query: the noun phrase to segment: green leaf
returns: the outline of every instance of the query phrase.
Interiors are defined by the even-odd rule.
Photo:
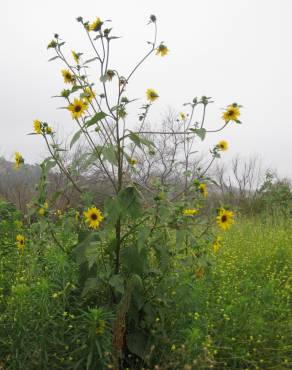
[[[45,173],[48,173],[51,169],[55,167],[57,163],[55,160],[49,157],[50,158],[48,158],[43,161],[43,166],[45,167],[43,167],[45,171]]]
[[[139,251],[145,246],[147,238],[148,238],[151,232],[151,228],[144,225],[138,229],[137,232],[137,244]]]
[[[145,145],[149,147],[155,147],[155,145],[152,141],[142,138],[137,134],[133,132],[131,132],[129,136],[130,140],[132,141],[140,148],[143,146],[141,145]]]
[[[83,63],[84,65],[92,62],[99,59],[97,58],[99,57],[95,57],[87,60]]]
[[[118,293],[124,294],[124,278],[119,274],[115,274],[117,275],[114,275],[110,278],[109,283]]]
[[[206,133],[206,129],[203,128],[197,129],[190,128],[190,130],[200,137],[201,140],[203,141],[205,139]]]
[[[149,350],[149,335],[148,335],[140,330],[135,332],[129,333],[126,337],[127,346],[132,353],[142,358],[142,359],[145,357]]]
[[[82,86],[78,85],[74,85],[71,90],[70,93],[73,93],[83,88]]]
[[[115,225],[115,224],[119,217],[120,213],[119,204],[117,199],[108,197],[105,201],[104,205],[104,209],[106,218],[106,225],[112,226]]]
[[[90,120],[86,121],[84,127],[88,127],[87,128],[95,124],[99,121],[105,118],[106,116],[107,115],[103,112],[99,112],[95,114]]]
[[[81,232],[78,236],[78,242],[79,242],[76,247],[72,250],[72,253],[76,260],[79,265],[80,265],[85,262],[89,262],[92,267],[93,250],[97,250],[97,244],[100,240],[98,233],[86,232]]]
[[[116,155],[115,146],[109,145],[111,146],[104,147],[102,151],[103,156],[105,160],[106,160],[112,164],[116,166],[118,165],[117,157]]]
[[[142,206],[140,201],[140,197],[135,187],[128,187],[126,188],[121,190],[118,195],[118,200],[120,208],[121,216],[126,215],[127,215],[133,218],[136,218],[142,215]]]
[[[148,266],[147,253],[145,247],[143,250],[139,251],[136,246],[130,246],[128,247],[123,249],[121,255],[121,260],[124,267],[126,271],[130,274],[138,274],[136,275],[142,276],[148,270]]]
[[[70,143],[70,149],[72,148],[74,144],[78,141],[82,133],[82,130],[80,130],[76,132],[73,137]]]
[[[55,60],[59,58],[59,56],[55,56],[53,57],[48,60],[49,62]]]
[[[83,297],[87,295],[90,291],[96,291],[98,288],[98,281],[96,277],[94,278],[90,277],[92,278],[87,278],[84,284],[84,285],[81,297],[82,296]]]

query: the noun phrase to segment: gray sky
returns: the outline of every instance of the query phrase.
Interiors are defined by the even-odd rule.
[[[238,152],[245,156],[259,154],[267,165],[278,169],[280,175],[292,177],[292,119],[290,109],[292,102],[292,54],[291,49],[292,21],[292,0],[203,0],[157,1],[151,0],[140,2],[131,0],[93,1],[58,1],[21,0],[2,3],[0,28],[1,42],[1,119],[0,154],[11,159],[16,149],[22,153],[27,162],[36,162],[45,155],[44,145],[39,137],[25,135],[32,131],[32,121],[36,118],[46,121],[59,128],[63,135],[75,131],[69,112],[55,109],[63,102],[50,98],[65,88],[59,71],[63,66],[58,62],[46,62],[53,54],[45,48],[56,31],[65,40],[69,54],[71,49],[85,52],[89,50],[85,34],[75,18],[80,15],[92,21],[97,15],[102,19],[111,19],[115,34],[124,37],[113,44],[111,68],[118,68],[124,76],[148,48],[145,41],[151,39],[151,29],[146,24],[150,13],[158,17],[159,38],[168,45],[170,52],[165,58],[153,57],[142,68],[129,88],[128,96],[141,98],[141,102],[145,102],[145,90],[151,86],[161,95],[151,119],[159,121],[170,106],[181,112],[183,103],[189,101],[195,96],[207,95],[214,97],[215,103],[210,108],[207,117],[207,128],[219,128],[222,122],[220,109],[235,101],[243,105],[242,117],[243,125],[230,124],[227,130],[208,139],[209,144],[225,138],[230,144],[230,151],[224,155],[228,160]],[[136,112],[129,117],[134,121]],[[94,56],[89,52],[88,57]]]

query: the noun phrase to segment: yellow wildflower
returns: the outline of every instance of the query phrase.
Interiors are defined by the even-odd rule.
[[[221,229],[226,230],[234,223],[234,213],[223,208],[221,208],[216,219],[217,223]]]
[[[181,113],[180,111],[179,116],[182,121],[185,121],[186,119],[186,114],[182,112]]]
[[[224,111],[222,117],[226,123],[230,121],[238,121],[239,115],[240,117],[240,111],[239,107],[235,102],[227,107],[226,111]]]
[[[206,185],[207,184],[201,183],[198,188],[199,188],[199,190],[201,193],[205,198],[208,197],[208,193]]]
[[[84,95],[85,101],[86,99],[89,103],[90,102],[95,98],[96,94],[91,88],[91,86],[90,88],[89,86],[85,88],[84,91]]]
[[[20,165],[24,163],[24,160],[22,156],[19,152],[16,152],[14,158],[15,156],[15,169],[17,169],[21,166]]]
[[[97,17],[95,21],[90,24],[89,25],[88,30],[90,31],[94,31],[96,32],[100,30],[103,23],[99,17]]]
[[[133,158],[131,160],[130,158],[130,163],[133,167],[134,166],[137,164],[137,160]]]
[[[100,210],[95,207],[91,207],[86,211],[84,212],[85,220],[88,224],[89,227],[94,229],[98,228],[100,223],[104,218]]]
[[[150,102],[154,102],[159,96],[156,92],[156,91],[152,89],[148,89],[146,92],[147,101],[148,99]]]
[[[72,84],[75,83],[75,76],[71,74],[72,73],[68,70],[63,69],[61,72],[63,76],[65,84],[66,83]]]
[[[213,251],[215,254],[218,253],[218,252],[221,248],[221,243],[222,237],[219,236],[218,235],[213,243]]]
[[[36,134],[41,134],[41,130],[42,128],[41,123],[37,118],[36,121],[35,119],[33,123],[34,125],[34,130]]]
[[[183,211],[183,215],[188,216],[192,216],[198,213],[198,209],[184,209]]]
[[[223,151],[229,150],[228,149],[228,143],[226,141],[222,140],[217,144],[217,148],[218,148]]]
[[[25,239],[23,235],[19,234],[16,237],[16,245],[19,251],[23,252],[25,244]]]
[[[159,55],[163,57],[168,54],[169,50],[166,45],[165,45],[162,43],[161,43],[156,50],[156,55]]]
[[[67,108],[71,113],[73,119],[77,119],[81,117],[86,111],[87,107],[87,103],[85,100],[81,99],[74,98],[74,100]]]

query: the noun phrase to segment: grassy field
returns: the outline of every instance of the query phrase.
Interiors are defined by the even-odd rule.
[[[145,369],[251,369],[267,370],[292,368],[292,318],[291,311],[292,221],[281,221],[275,222],[248,219],[238,221],[224,236],[221,249],[215,255],[210,245],[210,257],[202,272],[192,271],[178,262],[160,289],[165,293],[162,299],[164,308],[155,320],[152,333],[157,343],[151,347],[148,354],[149,364]],[[111,324],[112,313],[93,305],[92,301],[83,296],[78,285],[77,268],[70,256],[64,253],[51,242],[46,242],[47,235],[36,238],[31,230],[31,243],[21,256],[17,251],[14,241],[20,225],[13,218],[1,222],[0,247],[1,254],[0,271],[0,369],[85,369],[88,358],[111,346]],[[110,368],[110,361],[103,367],[87,367],[91,369]],[[64,242],[70,229],[64,232]]]

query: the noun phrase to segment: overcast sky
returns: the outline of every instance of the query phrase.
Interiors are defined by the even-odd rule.
[[[243,125],[239,126],[231,123],[225,131],[209,139],[208,143],[215,143],[220,139],[226,139],[230,144],[230,151],[224,156],[228,159],[239,153],[246,157],[257,154],[262,157],[266,165],[277,168],[280,175],[292,177],[292,119],[291,115],[292,97],[292,41],[292,0],[203,0],[157,1],[111,0],[105,1],[83,0],[57,1],[21,0],[2,2],[0,27],[1,43],[1,75],[0,154],[11,160],[16,149],[22,153],[27,162],[34,163],[44,157],[45,149],[40,137],[25,135],[32,131],[32,121],[36,118],[49,122],[64,135],[73,132],[73,123],[68,112],[57,109],[61,102],[51,98],[65,88],[59,71],[63,66],[58,62],[46,62],[53,54],[45,48],[55,32],[65,40],[68,51],[72,49],[83,52],[89,51],[87,40],[82,28],[75,18],[79,15],[91,21],[97,16],[103,19],[111,19],[115,34],[124,37],[113,44],[111,68],[118,68],[124,76],[147,49],[146,41],[151,39],[151,29],[146,25],[150,14],[155,14],[158,20],[159,34],[158,39],[164,41],[170,49],[169,55],[164,58],[154,56],[140,70],[129,90],[131,97],[145,99],[145,90],[150,87],[155,88],[160,96],[155,108],[154,120],[160,121],[169,107],[181,112],[183,103],[189,101],[195,96],[207,95],[213,97],[215,102],[210,108],[207,117],[207,128],[218,128],[221,124],[221,108],[235,101],[243,105],[242,117]],[[136,115],[135,111],[129,118],[134,122]],[[88,57],[94,56],[90,51]]]

